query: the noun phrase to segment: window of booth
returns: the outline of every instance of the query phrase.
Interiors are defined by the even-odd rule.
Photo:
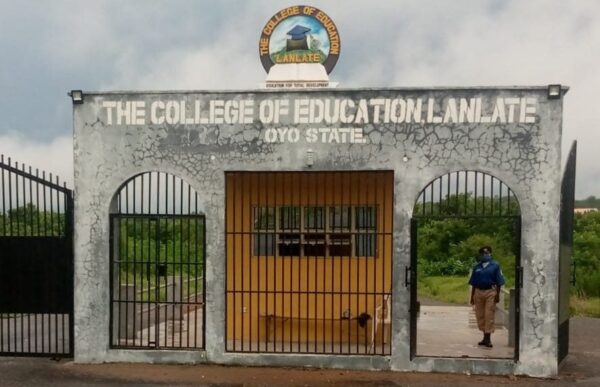
[[[337,257],[374,257],[377,253],[377,209],[375,205],[359,206],[257,206],[253,207],[253,256],[305,256],[320,257],[324,256]]]

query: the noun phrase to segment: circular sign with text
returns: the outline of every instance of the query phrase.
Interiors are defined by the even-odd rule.
[[[271,67],[276,64],[305,63],[314,63],[323,65],[327,74],[331,73],[339,57],[341,44],[338,30],[331,18],[321,10],[310,6],[299,5],[285,8],[274,15],[266,24],[262,30],[259,45],[259,53],[262,64],[268,74]]]

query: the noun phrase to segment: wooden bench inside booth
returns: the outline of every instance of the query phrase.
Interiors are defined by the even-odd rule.
[[[347,341],[363,343],[369,346],[370,353],[376,344],[387,344],[390,338],[391,314],[391,294],[384,294],[382,302],[376,305],[374,316],[364,312],[355,315],[349,314],[336,317],[312,317],[292,315],[268,314],[259,315],[260,320],[264,321],[264,331],[261,327],[261,339],[268,343],[284,338],[299,338],[303,340],[312,339],[321,340],[327,336],[331,336],[325,341],[342,342]]]
[[[305,341],[307,338],[307,330],[309,331],[308,338],[312,338],[321,339],[325,336],[331,336],[333,331],[335,333],[327,341],[339,342],[347,339],[365,341],[368,343],[368,327],[371,322],[371,315],[361,323],[359,316],[339,317],[312,317],[288,315],[265,314],[258,316],[264,321],[266,333],[264,340],[268,343],[278,340],[276,336],[291,337],[299,337]],[[279,328],[284,330],[285,334],[278,333]]]

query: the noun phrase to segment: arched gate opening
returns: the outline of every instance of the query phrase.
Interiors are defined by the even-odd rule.
[[[496,177],[477,171],[459,171],[440,176],[429,183],[420,193],[414,207],[411,223],[411,266],[406,268],[406,285],[411,289],[411,356],[478,358],[517,358],[519,342],[518,328],[519,314],[519,291],[522,275],[520,264],[521,220],[519,203],[511,189]],[[500,291],[500,301],[496,304],[495,319],[496,330],[492,335],[493,348],[477,345],[482,336],[478,329],[474,309],[470,304],[471,289],[468,283],[470,274],[481,246],[492,246],[494,260],[500,264],[507,284]]]
[[[113,199],[113,211],[110,216],[110,263],[110,348],[200,349],[204,348],[205,303],[205,216],[198,211],[198,194],[185,181],[171,174],[159,172],[146,172],[132,178],[123,184]]]

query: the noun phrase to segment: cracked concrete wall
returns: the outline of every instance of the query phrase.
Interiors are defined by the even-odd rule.
[[[525,374],[536,376],[551,376],[557,374],[558,233],[562,99],[547,100],[546,87],[532,88],[500,88],[345,90],[281,92],[141,92],[85,93],[85,103],[74,106],[75,215],[75,361],[80,362],[133,361],[146,362],[204,362],[263,365],[267,364],[349,368]],[[278,171],[329,170],[379,170],[394,170],[395,176],[392,356],[361,356],[238,354],[225,352],[225,297],[224,172],[232,170]],[[520,361],[422,358],[409,359],[409,290],[404,287],[404,267],[410,264],[410,219],[416,197],[426,184],[440,175],[459,170],[478,170],[495,176],[511,187],[519,200],[522,213],[522,265],[524,269],[524,283],[521,296]],[[109,350],[109,206],[118,188],[131,177],[146,171],[167,171],[182,178],[199,193],[202,212],[206,213],[206,303],[206,348],[204,352]],[[327,124],[305,110],[295,115],[304,102],[312,99],[353,101],[354,105],[346,103],[344,120],[357,122]],[[221,123],[223,112],[219,110],[200,119],[197,114],[200,107],[203,112],[215,101],[253,101],[243,117],[228,117],[244,123],[230,124]],[[316,141],[308,141],[307,129],[342,128],[360,129],[351,144],[349,131],[345,143],[318,136]],[[420,119],[408,120],[418,114],[406,110],[403,119],[390,119],[386,112],[394,99],[404,101],[404,106],[421,101]],[[462,100],[472,102],[474,122],[458,122],[451,105]],[[263,105],[276,105],[278,100],[289,100],[287,110],[280,107],[280,122],[269,122],[267,109],[260,114]],[[278,142],[276,128],[298,128],[301,135]],[[359,119],[361,99],[367,101],[368,122]],[[378,99],[384,101],[379,108],[379,122],[373,122]],[[312,152],[313,166],[307,166],[309,148]],[[402,103],[396,103],[396,118],[401,114]],[[499,98],[506,102],[502,112],[498,110]],[[513,118],[509,121],[509,109],[513,109]]]

